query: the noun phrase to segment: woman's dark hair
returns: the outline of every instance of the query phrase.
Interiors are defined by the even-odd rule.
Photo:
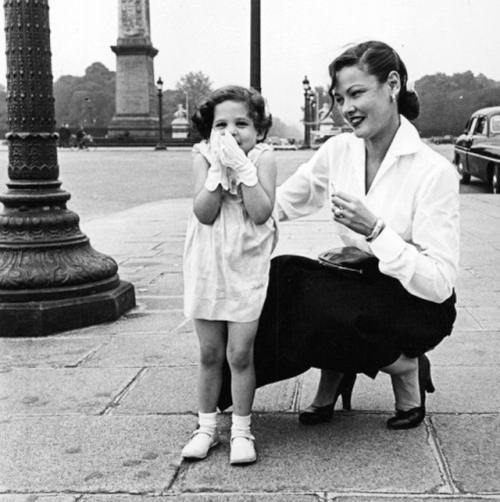
[[[375,41],[368,41],[353,46],[349,48],[339,56],[330,64],[329,69],[330,76],[332,81],[328,93],[334,103],[334,92],[337,82],[337,73],[344,67],[356,66],[377,78],[380,83],[385,83],[393,70],[399,74],[401,82],[401,89],[398,98],[398,111],[409,120],[413,120],[417,118],[420,110],[420,106],[418,96],[415,91],[407,89],[408,73],[405,65],[395,50],[383,42]]]
[[[252,88],[247,88],[234,85],[218,88],[208,96],[204,98],[198,106],[196,111],[191,118],[193,124],[196,129],[204,139],[209,139],[213,123],[215,106],[226,101],[232,101],[244,103],[257,131],[264,136],[258,140],[263,142],[272,124],[272,116],[267,112],[265,101],[261,94]]]

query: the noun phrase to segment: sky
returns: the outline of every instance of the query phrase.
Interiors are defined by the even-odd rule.
[[[303,96],[302,81],[306,74],[312,86],[328,87],[328,65],[348,44],[373,39],[386,42],[400,54],[408,69],[410,82],[427,74],[444,73],[448,75],[468,71],[500,81],[500,0],[261,0],[261,79],[262,91],[273,115],[288,123],[299,124],[302,114]],[[152,44],[160,51],[154,60],[155,80],[161,75],[165,89],[174,89],[178,80],[187,73],[201,71],[210,78],[214,87],[230,84],[250,85],[250,0],[150,0]],[[49,0],[53,80],[63,75],[83,75],[86,67],[98,60],[111,70],[116,70],[116,56],[109,48],[118,41],[118,0]],[[6,61],[4,56],[0,60],[0,83],[5,85]],[[0,42],[1,54],[5,52],[5,36]],[[4,18],[2,14],[0,24],[3,33]]]

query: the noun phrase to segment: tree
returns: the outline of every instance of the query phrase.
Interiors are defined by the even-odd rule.
[[[474,111],[481,108],[500,104],[500,82],[489,79],[480,73],[476,78],[471,71],[467,71],[449,76],[442,73],[424,76],[415,83],[415,87],[420,97],[421,111],[418,122],[421,135],[425,137],[446,135],[445,134],[457,135],[461,133],[467,120]]]
[[[212,83],[209,77],[204,74],[200,71],[197,72],[191,72],[180,78],[176,85],[176,90],[181,93],[182,99],[177,102],[172,112],[172,119],[178,103],[187,103],[188,116],[192,115],[197,105],[202,98],[207,96],[212,90]]]
[[[273,122],[272,126],[268,133],[268,137],[275,136],[281,138],[291,138],[300,139],[302,133],[296,126],[287,124],[278,118],[273,116],[272,120]]]
[[[115,111],[115,72],[110,71],[101,63],[95,62],[86,69],[84,76],[78,77],[66,75],[59,78],[54,85],[54,89],[56,120],[58,124],[68,123],[73,127],[80,125],[87,127],[107,127]]]

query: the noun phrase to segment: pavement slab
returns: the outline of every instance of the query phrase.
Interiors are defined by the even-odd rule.
[[[115,414],[143,415],[152,414],[195,413],[198,409],[196,392],[197,384],[197,365],[179,367],[163,368],[153,367],[144,372],[114,411]],[[192,427],[196,426],[195,420]]]
[[[477,367],[500,366],[500,344],[497,343],[500,335],[500,331],[460,331],[454,330],[451,336],[446,339],[432,351],[428,353],[433,369],[436,365],[441,366],[455,366],[464,368],[470,366]]]
[[[17,369],[6,372],[0,373],[0,416],[62,415],[73,414],[101,414],[110,406],[114,406],[113,399],[130,385],[138,373],[137,369],[93,368],[84,369],[66,368],[56,369]]]
[[[50,495],[39,493],[35,494],[24,494],[23,495],[15,494],[0,495],[0,502],[74,502],[80,497],[77,495]]]
[[[474,414],[446,415],[433,416],[432,419],[443,454],[448,464],[453,481],[460,491],[465,493],[490,494],[500,495],[500,418],[499,414],[487,415]],[[498,386],[492,388],[499,389]]]
[[[116,321],[113,329],[115,333],[123,334],[138,333],[155,332],[159,334],[164,334],[174,330],[181,325],[185,323],[186,320],[183,314],[182,310],[170,311],[169,315],[155,314],[148,314],[139,310],[133,310]]]
[[[433,449],[427,440],[427,432],[425,427],[395,434],[380,425],[382,417],[369,415],[339,415],[331,423],[310,427],[299,426],[295,416],[288,414],[256,415],[253,425],[259,457],[258,462],[249,466],[237,467],[229,466],[228,424],[223,432],[221,444],[210,453],[210,461],[192,462],[178,478],[172,489],[182,492],[204,492],[217,490],[223,492],[299,492],[358,491],[378,493],[434,493],[442,487],[444,483]]]
[[[38,339],[26,338],[0,338],[0,368],[17,368],[21,367],[28,368],[71,367],[76,367],[87,358],[110,342],[111,337],[107,336],[100,337],[90,336],[74,336],[68,337],[64,335],[62,336]]]
[[[144,367],[197,365],[199,348],[196,335],[191,332],[181,332],[175,331],[163,335],[153,334],[125,334],[113,337],[110,342],[84,361],[83,366],[88,367]]]
[[[157,493],[167,489],[173,481],[181,462],[180,451],[191,430],[192,417],[178,415],[169,417],[111,416],[48,417],[41,419],[37,417],[19,418],[2,424],[2,433],[0,440],[0,492],[55,493],[59,492],[80,493]]]
[[[142,502],[171,502],[175,501],[184,502],[320,502],[326,500],[322,495],[289,493],[283,494],[273,494],[261,492],[260,493],[246,494],[235,493],[225,494],[211,492],[202,494],[198,493],[174,494],[166,494],[158,497],[144,496],[121,496],[117,495],[113,496],[85,496],[80,502],[134,502],[139,499]]]

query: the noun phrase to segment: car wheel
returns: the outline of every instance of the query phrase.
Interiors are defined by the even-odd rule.
[[[500,194],[500,166],[495,164],[494,168],[492,180],[492,190],[494,194]]]
[[[459,162],[458,165],[458,172],[461,178],[461,183],[465,185],[469,184],[471,179],[471,175],[469,173],[465,173],[464,170],[464,168],[462,162]]]

